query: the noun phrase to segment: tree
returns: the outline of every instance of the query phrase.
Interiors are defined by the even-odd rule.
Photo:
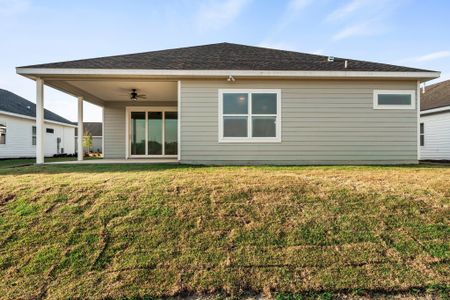
[[[87,131],[85,131],[83,135],[83,148],[88,150],[87,151],[87,152],[91,152],[90,151],[92,147],[92,135]]]

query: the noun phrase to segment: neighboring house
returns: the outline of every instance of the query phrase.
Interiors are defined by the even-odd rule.
[[[227,164],[397,164],[418,162],[418,127],[420,95],[419,87],[421,83],[439,77],[440,72],[376,63],[226,43],[215,44],[108,57],[17,67],[17,73],[36,81],[38,107],[42,107],[44,101],[42,91],[45,84],[78,97],[78,125],[82,127],[83,100],[103,107],[104,141],[103,153],[105,158],[123,159],[146,158],[172,158],[182,163]],[[37,162],[42,163],[44,158],[38,157]]]
[[[450,160],[450,80],[446,81],[434,84],[426,88],[424,94],[422,94],[421,99],[420,140],[421,147],[420,151],[422,160]]]
[[[103,133],[102,124],[101,122],[83,122],[83,125],[84,135],[89,134],[92,138],[92,144],[90,148],[90,149],[83,147],[85,152],[102,152],[103,145],[102,137]],[[78,128],[76,128],[75,131],[75,143],[77,143],[78,135]]]
[[[0,158],[11,158],[32,157],[36,157],[36,142],[37,136],[35,114],[36,116],[36,105],[33,103],[15,94],[0,88]],[[44,155],[48,157],[57,154],[72,154],[75,152],[74,135],[74,125],[68,120],[50,111],[45,110],[44,138],[45,142],[45,146]]]

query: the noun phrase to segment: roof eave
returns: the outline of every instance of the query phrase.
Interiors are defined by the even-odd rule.
[[[414,79],[424,81],[435,79],[440,76],[440,72],[416,72],[397,72],[375,71],[294,71],[254,70],[158,70],[136,69],[85,69],[43,68],[24,68],[18,67],[16,70],[17,74],[30,78],[51,76],[52,77],[68,77],[72,76],[95,77],[161,77],[193,78],[210,77],[226,77],[230,76],[243,77],[291,78],[379,78]]]
[[[421,110],[420,114],[423,115],[428,115],[432,114],[443,113],[450,112],[450,105],[446,105],[442,106],[430,108],[425,109]]]
[[[37,119],[34,117],[22,114],[14,113],[2,110],[0,110],[0,114],[6,115],[8,116],[26,119],[33,120]],[[48,119],[49,118],[45,118],[44,120],[47,124],[48,123],[75,128],[78,126],[71,123],[62,122]]]

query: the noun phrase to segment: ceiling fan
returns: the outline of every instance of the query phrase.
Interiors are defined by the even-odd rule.
[[[132,89],[130,93],[130,100],[133,101],[137,101],[139,99],[145,99],[146,97],[146,95],[144,94],[139,94],[137,91],[137,89]]]

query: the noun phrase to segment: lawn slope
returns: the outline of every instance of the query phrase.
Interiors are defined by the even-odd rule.
[[[158,297],[184,294],[221,293],[238,296],[244,293],[291,294],[315,291],[342,292],[407,292],[432,288],[448,291],[450,250],[449,204],[450,200],[450,169],[437,167],[199,167],[164,165],[55,165],[51,166],[0,167],[0,294],[2,299],[35,298],[87,298]]]

